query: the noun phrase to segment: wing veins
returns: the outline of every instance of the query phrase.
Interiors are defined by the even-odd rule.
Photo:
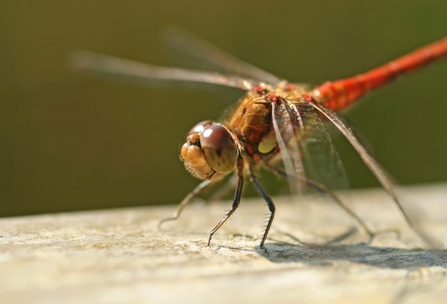
[[[292,194],[298,194],[302,192],[302,187],[301,180],[306,177],[302,162],[302,157],[296,139],[297,126],[294,122],[294,114],[299,116],[299,113],[295,113],[289,108],[288,101],[280,99],[280,102],[272,102],[272,122],[279,149],[284,168],[287,175],[293,177],[288,179],[290,190]],[[297,118],[298,122],[301,119]],[[282,132],[281,129],[279,123],[282,127]],[[286,136],[290,137],[288,140]],[[282,105],[282,109],[279,107]]]
[[[215,46],[182,29],[174,27],[166,31],[165,39],[170,48],[187,57],[192,59],[193,62],[200,62],[230,73],[243,76],[247,76],[253,79],[270,84],[275,85],[283,81],[283,79],[242,60],[237,58]]]
[[[243,90],[250,90],[257,81],[245,78],[235,75],[227,75],[215,72],[209,72],[177,68],[162,67],[138,62],[107,55],[100,54],[87,51],[77,51],[72,53],[70,64],[74,69],[101,74],[129,78],[133,79],[148,85],[156,85],[158,81],[170,81],[189,82],[204,83],[236,88]]]
[[[394,190],[394,184],[385,171],[380,165],[369,153],[363,146],[352,131],[342,120],[336,113],[322,105],[321,104],[311,103],[313,107],[331,121],[349,142],[359,155],[365,164],[384,188],[386,192],[390,195],[394,202],[401,212],[409,226],[417,233],[426,244],[432,248],[439,248],[438,242],[431,237],[429,233],[425,230],[419,217],[415,212],[408,213],[399,200]]]

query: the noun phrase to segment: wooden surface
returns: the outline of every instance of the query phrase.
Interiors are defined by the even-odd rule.
[[[288,198],[276,198],[278,213],[264,250],[259,249],[258,245],[267,212],[265,204],[259,199],[245,200],[235,215],[215,236],[210,248],[206,246],[208,232],[230,207],[230,202],[208,205],[194,204],[188,207],[179,221],[167,223],[159,230],[157,226],[160,219],[170,216],[176,206],[121,209],[0,219],[0,303],[259,303],[445,303],[447,299],[447,251],[443,249],[434,253],[423,249],[420,241],[406,226],[397,210],[383,193],[373,190],[350,193],[350,204],[374,231],[380,231],[369,244],[365,244],[367,237],[353,220],[332,202],[308,197],[294,203]],[[447,248],[447,184],[409,189],[406,196],[423,210],[427,230]],[[398,229],[402,232],[398,235],[392,229]]]

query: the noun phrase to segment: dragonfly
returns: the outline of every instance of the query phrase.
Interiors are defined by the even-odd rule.
[[[304,84],[290,82],[241,60],[185,31],[176,30],[171,43],[185,54],[214,68],[219,72],[204,70],[156,66],[87,51],[75,51],[72,64],[77,70],[123,77],[148,85],[153,85],[161,82],[202,83],[234,88],[245,91],[245,95],[240,99],[229,117],[220,123],[209,120],[201,121],[189,131],[180,152],[180,157],[188,171],[202,182],[185,197],[173,216],[161,222],[178,219],[184,208],[206,188],[221,181],[228,175],[233,174],[223,191],[234,190],[234,197],[230,211],[216,224],[209,234],[208,247],[217,230],[234,214],[240,204],[245,181],[249,179],[267,204],[270,213],[260,243],[263,249],[275,216],[276,208],[274,202],[260,181],[257,172],[261,167],[285,177],[292,194],[302,193],[303,188],[314,188],[329,195],[372,236],[374,232],[330,189],[335,181],[344,180],[344,169],[336,150],[326,129],[326,124],[332,124],[347,140],[397,206],[409,226],[431,247],[436,243],[423,228],[417,214],[406,209],[396,194],[394,183],[390,176],[363,145],[351,128],[338,113],[354,104],[366,94],[389,83],[397,77],[417,70],[436,60],[447,56],[447,37],[425,46],[367,72],[339,80],[329,81],[314,87]]]

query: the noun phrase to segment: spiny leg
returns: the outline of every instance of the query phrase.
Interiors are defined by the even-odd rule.
[[[266,202],[270,212],[270,216],[267,223],[263,236],[260,243],[260,248],[264,248],[264,244],[268,234],[273,222],[276,210],[276,208],[272,200],[268,194],[266,192],[260,182],[254,174],[252,165],[249,166],[250,179],[253,183],[254,184],[256,189],[264,199]]]
[[[167,218],[163,219],[159,222],[158,227],[160,230],[162,224],[168,221],[177,220],[179,217],[184,208],[190,203],[192,199],[198,195],[198,194],[212,183],[210,180],[204,180],[185,197],[179,205],[176,211],[172,217]]]
[[[319,191],[328,195],[349,215],[356,220],[368,235],[369,237],[369,242],[371,241],[375,233],[371,231],[363,220],[347,205],[339,198],[329,189],[323,184],[303,177],[298,177],[300,181],[305,183],[309,186],[314,188]],[[282,176],[287,177],[286,173],[282,170],[278,168],[273,166],[269,163],[265,163],[267,168],[272,171]]]
[[[228,194],[236,188],[238,180],[238,176],[237,174],[233,174],[228,181],[213,194],[210,198],[206,200],[206,203],[210,203],[221,200]]]
[[[243,171],[244,167],[244,161],[241,157],[238,159],[237,166],[237,171],[238,181],[234,198],[231,210],[221,219],[211,231],[209,237],[208,241],[207,246],[210,246],[210,243],[212,238],[215,233],[229,218],[236,210],[239,206],[242,194],[244,181]]]

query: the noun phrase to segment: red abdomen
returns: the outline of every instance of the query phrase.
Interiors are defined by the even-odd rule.
[[[366,93],[387,83],[398,76],[412,71],[424,66],[434,60],[443,57],[447,55],[447,37],[438,41],[416,50],[408,54],[386,64],[362,74],[357,75],[352,77],[331,82],[327,82],[315,89],[312,94],[315,98],[323,103],[327,107],[334,110],[341,110],[357,100]]]

